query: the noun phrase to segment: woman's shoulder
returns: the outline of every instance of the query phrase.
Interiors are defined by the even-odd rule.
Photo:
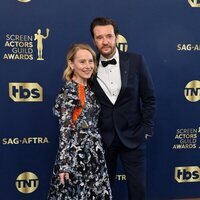
[[[70,81],[69,82],[65,82],[64,86],[62,86],[59,92],[59,94],[64,100],[69,99],[77,99],[77,86],[74,82]]]
[[[61,88],[60,87],[59,94],[62,93],[67,92],[65,91],[70,92],[74,92],[72,91],[76,90],[76,88],[74,84],[72,83],[74,82],[69,81],[67,82],[65,82],[63,86]]]
[[[60,116],[61,108],[63,106],[73,107],[75,104],[76,106],[76,104],[78,97],[75,85],[71,82],[66,82],[61,88],[59,91],[59,92],[55,100],[55,104],[54,105],[53,110],[55,114],[55,115]]]

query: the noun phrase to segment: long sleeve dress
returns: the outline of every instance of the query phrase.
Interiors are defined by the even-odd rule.
[[[60,90],[53,109],[55,115],[59,117],[60,130],[59,147],[55,162],[51,184],[48,196],[48,200],[108,200],[112,199],[108,175],[104,155],[104,151],[102,147],[101,137],[97,128],[98,118],[100,107],[94,95],[89,86],[83,86],[73,81],[71,81],[66,83],[64,87]],[[61,172],[69,172],[69,178],[64,185],[60,183],[59,174]]]

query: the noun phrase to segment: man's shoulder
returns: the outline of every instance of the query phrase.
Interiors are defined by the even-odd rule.
[[[140,54],[135,52],[124,52],[119,50],[119,54],[120,58],[135,59],[140,59],[144,56]]]

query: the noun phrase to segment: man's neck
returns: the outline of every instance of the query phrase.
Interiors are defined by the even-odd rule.
[[[107,56],[102,55],[102,57],[106,59],[110,59],[114,57],[113,56],[116,54],[117,48],[114,48],[116,49],[112,52],[113,53]]]

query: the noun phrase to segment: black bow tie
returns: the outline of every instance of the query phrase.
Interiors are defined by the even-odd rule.
[[[111,60],[105,61],[101,61],[103,67],[105,67],[110,64],[113,65],[115,65],[117,63],[115,59],[114,58]]]

